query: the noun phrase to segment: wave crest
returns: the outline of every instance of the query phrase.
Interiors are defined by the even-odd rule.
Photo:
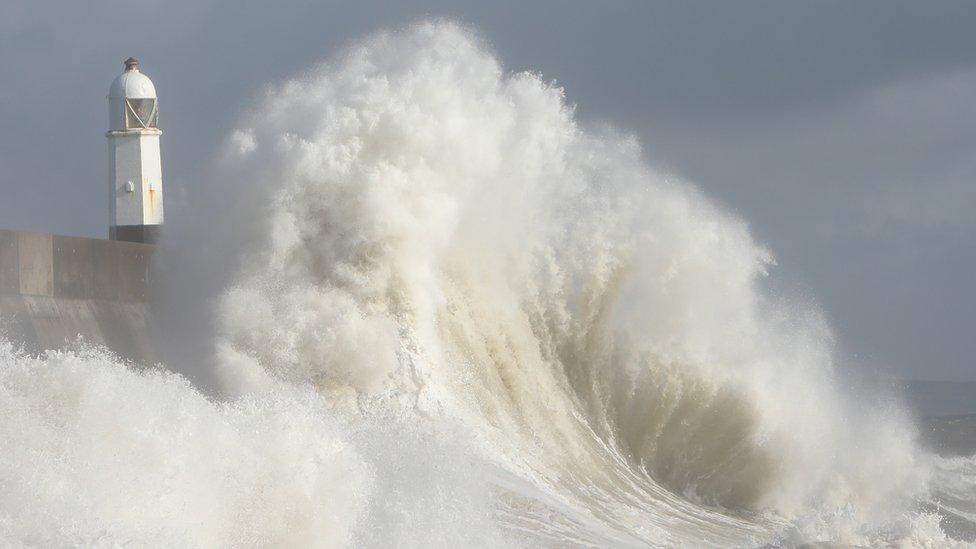
[[[348,50],[343,58],[275,89],[235,135],[249,146],[228,148],[236,184],[263,194],[269,206],[259,216],[266,239],[250,250],[236,284],[222,299],[221,343],[229,376],[237,380],[241,369],[310,382],[356,408],[393,394],[408,410],[461,417],[474,431],[484,433],[506,460],[522,463],[553,484],[582,483],[605,495],[637,478],[635,499],[659,498],[658,485],[674,494],[742,512],[772,510],[785,517],[854,505],[865,524],[911,501],[923,484],[912,428],[897,409],[861,409],[839,389],[832,363],[832,338],[815,309],[806,304],[770,300],[760,282],[773,260],[741,221],[719,209],[688,184],[648,169],[633,136],[580,128],[562,90],[533,73],[506,73],[481,40],[456,24],[433,21],[396,34],[382,33]],[[885,478],[876,473],[878,456],[885,456]],[[677,514],[672,500],[659,504]]]

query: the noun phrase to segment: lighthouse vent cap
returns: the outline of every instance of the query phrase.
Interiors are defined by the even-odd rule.
[[[150,79],[144,74],[139,71],[139,61],[131,57],[125,60],[125,70],[113,82],[110,88],[109,97],[116,98],[156,99],[156,94],[155,87]]]

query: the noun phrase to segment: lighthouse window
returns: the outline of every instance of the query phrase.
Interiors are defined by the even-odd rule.
[[[128,98],[126,101],[126,127],[131,129],[146,128],[156,128],[158,120],[158,111],[156,99],[146,98]]]

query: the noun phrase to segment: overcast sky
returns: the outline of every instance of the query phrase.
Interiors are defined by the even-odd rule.
[[[772,249],[779,263],[770,280],[776,291],[816,300],[830,318],[849,363],[915,378],[976,380],[976,2],[827,1],[807,2],[608,2],[580,1],[356,2],[191,0],[86,2],[0,1],[0,227],[101,237],[107,234],[107,88],[128,55],[136,56],[160,96],[164,176],[168,208],[175,208],[188,189],[208,183],[201,176],[217,145],[266,85],[296,74],[363,34],[430,16],[448,17],[479,28],[510,70],[534,69],[563,86],[585,124],[609,123],[640,135],[652,164],[695,182],[715,199],[748,220],[757,238]]]

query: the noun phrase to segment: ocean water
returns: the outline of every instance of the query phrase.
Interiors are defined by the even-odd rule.
[[[508,73],[477,33],[451,22],[433,21],[367,37],[307,73],[268,89],[228,138],[212,177],[224,208],[197,206],[196,222],[213,230],[172,237],[160,253],[171,294],[181,292],[180,268],[207,273],[210,295],[167,310],[170,319],[205,317],[208,329],[186,335],[185,348],[206,349],[192,364],[132,365],[82,343],[38,357],[26,356],[12,342],[0,342],[0,534],[3,545],[318,546],[322,547],[545,546],[791,546],[817,542],[871,546],[939,547],[971,545],[976,521],[976,456],[936,454],[921,445],[918,426],[896,395],[847,384],[828,326],[812,303],[768,295],[763,284],[775,266],[773,253],[755,241],[744,221],[715,205],[690,183],[657,172],[644,161],[639,141],[614,129],[581,127],[563,90],[537,73]],[[215,382],[207,387],[175,372],[206,372]]]

